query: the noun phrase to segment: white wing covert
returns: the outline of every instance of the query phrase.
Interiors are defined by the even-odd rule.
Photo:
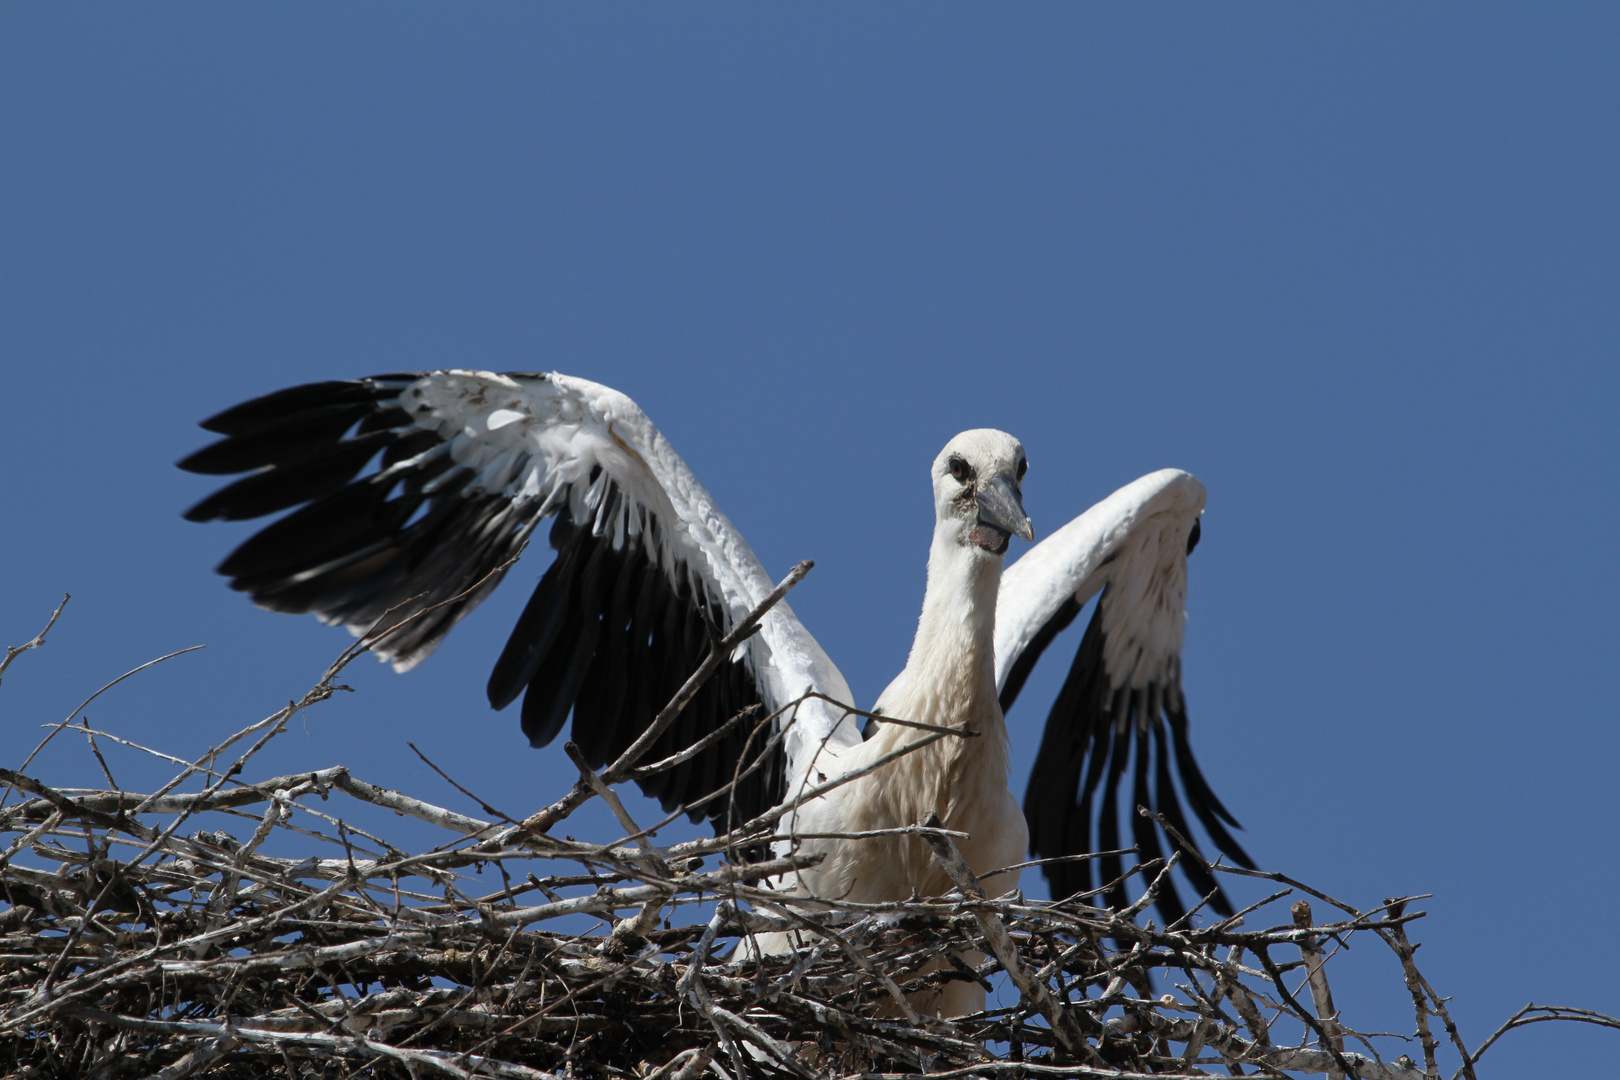
[[[441,371],[309,384],[273,393],[222,412],[201,425],[226,437],[179,462],[188,471],[211,474],[249,473],[188,510],[190,521],[251,519],[300,506],[242,543],[218,569],[269,610],[313,614],[356,633],[381,632],[375,652],[403,672],[427,657],[450,630],[493,590],[543,518],[556,516],[549,537],[556,554],[517,623],[488,683],[490,704],[501,709],[523,694],[522,727],[535,746],[551,742],[572,712],[574,738],[593,766],[602,766],[628,746],[703,658],[709,643],[707,620],[724,632],[774,587],[754,553],[638,405],[613,389],[565,375]],[[844,678],[785,603],[777,604],[754,636],[708,682],[644,759],[652,761],[689,746],[752,703],[774,712],[809,689],[850,701]],[[812,700],[730,799],[718,798],[699,811],[720,829],[779,802],[805,746],[859,740],[841,711]],[[752,726],[746,721],[708,751],[641,784],[668,809],[688,804],[730,781]],[[751,744],[750,763],[768,741],[763,732]]]
[[[1010,709],[1040,655],[1092,597],[1102,592],[1065,681],[1049,714],[1024,802],[1032,852],[1038,859],[1110,851],[1134,844],[1142,861],[1160,857],[1179,846],[1151,820],[1134,813],[1138,804],[1158,811],[1189,843],[1195,840],[1182,806],[1183,798],[1218,849],[1240,865],[1254,865],[1227,829],[1238,825],[1207,784],[1191,752],[1179,658],[1185,620],[1187,556],[1198,541],[1206,490],[1191,474],[1167,468],[1126,485],[1033,548],[1003,574],[996,616],[997,679],[1003,711]],[[1109,885],[1107,901],[1121,908],[1127,904],[1119,855],[1097,858],[1099,878],[1094,881],[1089,860],[1059,862],[1042,867],[1055,898]],[[1197,859],[1184,858],[1181,865],[1191,886],[1223,915],[1232,912],[1228,898]],[[1168,878],[1157,901],[1161,914],[1172,923],[1187,910]],[[1127,806],[1132,841],[1122,842],[1119,799],[1127,770],[1132,777]]]

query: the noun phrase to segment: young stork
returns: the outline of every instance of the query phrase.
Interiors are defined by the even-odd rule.
[[[538,583],[489,679],[488,700],[499,710],[523,695],[521,726],[533,745],[547,745],[572,715],[572,734],[589,764],[600,768],[631,744],[706,654],[710,625],[729,630],[774,586],[757,557],[643,411],[618,391],[567,375],[444,371],[302,385],[240,404],[202,423],[224,437],[179,464],[205,474],[247,473],[186,512],[191,521],[247,519],[297,507],[241,544],[218,568],[261,606],[382,634],[374,651],[401,672],[417,665],[491,591],[546,517],[556,556]],[[1209,789],[1191,755],[1179,669],[1188,555],[1197,540],[1205,489],[1188,473],[1162,469],[1123,488],[1032,549],[1003,575],[1009,536],[1034,536],[1022,506],[1025,450],[1011,435],[981,428],[954,437],[931,470],[936,514],[923,610],[907,664],[871,710],[899,720],[968,728],[974,737],[948,737],[804,805],[785,822],[791,833],[853,832],[912,825],[931,811],[969,837],[959,846],[978,875],[1017,864],[1027,848],[1041,858],[1118,850],[1122,844],[1118,803],[1128,770],[1131,841],[1144,861],[1177,847],[1133,807],[1151,806],[1191,843],[1183,798],[1221,853],[1252,866],[1225,826],[1237,824]],[[911,741],[917,729],[874,720],[864,737],[849,711],[815,697],[784,711],[750,750],[742,724],[681,765],[639,783],[670,810],[724,788],[749,751],[736,789],[689,812],[722,830]],[[774,714],[811,690],[849,704],[846,681],[786,603],[779,602],[646,753],[649,762],[691,746],[751,704]],[[919,839],[802,840],[826,860],[780,887],[825,897],[878,902],[951,887]],[[1005,716],[1043,650],[1099,592],[1093,616],[1048,719],[1022,814],[1009,791]],[[1101,888],[1110,904],[1126,903],[1118,854],[1101,856],[1095,882],[1086,860],[1044,867],[1055,897]],[[954,982],[931,1008],[955,1014],[982,1007],[978,984]],[[1182,861],[1187,880],[1219,912],[1231,907],[1198,858]],[[1167,921],[1187,910],[1168,880],[1157,903]],[[985,878],[995,894],[1015,887],[1016,869]]]
[[[1023,815],[1008,788],[1009,747],[995,671],[996,602],[1010,536],[1033,540],[1033,528],[1022,507],[1021,484],[1028,464],[1022,445],[1012,436],[989,428],[957,434],[938,455],[931,470],[936,519],[929,555],[923,607],[907,664],[873,704],[873,713],[941,727],[966,727],[973,737],[943,738],[851,784],[846,798],[817,800],[799,811],[793,828],[801,832],[869,831],[915,823],[935,811],[946,827],[970,834],[960,845],[968,864],[979,874],[1021,862],[1028,840]],[[806,847],[827,852],[822,864],[804,875],[802,889],[816,895],[873,903],[948,892],[953,887],[926,845],[915,838],[882,837],[863,842],[809,842]],[[859,747],[838,749],[834,772],[853,771],[917,739],[916,728],[877,722]],[[1017,885],[1017,870],[986,880],[986,890],[997,896]],[[817,761],[817,772],[827,774],[830,763]]]

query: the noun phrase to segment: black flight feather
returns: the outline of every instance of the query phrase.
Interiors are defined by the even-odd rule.
[[[1126,813],[1139,862],[1162,858],[1181,847],[1152,820],[1135,813],[1138,805],[1157,811],[1188,843],[1194,843],[1182,797],[1218,851],[1242,867],[1253,868],[1253,862],[1227,829],[1238,824],[1210,789],[1193,756],[1188,736],[1185,704],[1177,678],[1136,688],[1112,685],[1104,662],[1109,591],[1104,589],[1047,721],[1024,803],[1032,856],[1041,859],[1111,851],[1121,845],[1120,813]],[[1058,862],[1042,868],[1054,897],[1059,899],[1105,887],[1107,901],[1117,907],[1128,903],[1127,888],[1116,880],[1127,867],[1118,855],[1099,855],[1097,859]],[[1010,674],[1002,697],[1009,705],[1032,664],[1022,664],[1038,646],[1042,651],[1080,609],[1070,598],[1042,628]],[[1220,914],[1231,914],[1230,900],[1202,864],[1203,852],[1184,852],[1178,869],[1187,882]],[[1157,899],[1157,909],[1167,923],[1182,917],[1188,909],[1168,878]],[[1127,769],[1132,777],[1128,792],[1120,790]]]
[[[187,470],[211,475],[246,474],[188,510],[191,520],[245,519],[291,510],[237,547],[218,567],[236,587],[273,611],[311,612],[352,627],[375,627],[393,657],[410,664],[424,655],[499,582],[504,564],[523,551],[539,518],[540,498],[476,487],[474,470],[457,462],[425,405],[406,407],[404,393],[423,376],[408,373],[298,386],[253,399],[209,418],[201,426],[224,437],[179,462]],[[597,768],[618,756],[646,727],[707,654],[710,637],[699,604],[721,625],[723,609],[684,564],[663,561],[664,526],[648,507],[632,504],[611,478],[584,522],[572,520],[568,489],[543,504],[558,516],[550,534],[557,556],[542,576],[491,673],[487,694],[497,709],[523,696],[522,727],[535,745],[552,741],[572,715],[574,736]],[[726,660],[641,763],[682,750],[749,705],[760,703],[759,689],[744,663]],[[644,791],[673,809],[730,782],[750,730],[734,730],[716,748],[640,783]],[[729,814],[740,821],[757,815],[782,798],[786,755],[778,745],[732,798],[719,798],[692,814],[722,828]],[[529,458],[519,451],[506,475],[532,469]],[[641,536],[627,535],[621,525],[627,517],[643,527]],[[768,732],[756,739],[749,753],[758,758]]]

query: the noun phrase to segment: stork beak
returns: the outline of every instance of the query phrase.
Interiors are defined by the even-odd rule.
[[[1007,475],[995,475],[976,492],[979,524],[997,529],[1003,533],[1016,535],[1027,541],[1033,540],[1033,527],[1021,504],[1021,497],[1012,480]]]

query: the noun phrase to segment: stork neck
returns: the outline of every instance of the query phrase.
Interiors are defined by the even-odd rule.
[[[996,701],[994,653],[994,619],[1003,559],[960,542],[947,521],[937,526],[930,551],[925,595],[917,632],[907,666],[908,673],[943,692],[941,698],[967,708],[972,717],[991,717],[998,728],[1001,723],[1001,709],[986,707]],[[940,717],[932,722],[959,723],[971,716]]]
[[[929,558],[926,592],[917,631],[906,667],[878,699],[878,710],[895,718],[948,727],[964,726],[977,737],[945,737],[924,745],[862,781],[863,787],[849,798],[840,828],[870,829],[917,821],[932,810],[950,827],[977,837],[964,854],[980,872],[1011,862],[1007,853],[972,845],[1000,836],[1008,806],[1018,814],[1007,790],[1009,751],[1006,729],[995,688],[994,617],[1003,559],[964,544],[948,520],[937,527]],[[899,875],[894,888],[874,886],[871,898],[892,899],[911,887],[904,882],[931,882],[924,887],[944,891],[950,887],[947,879],[933,880],[933,861],[925,847],[909,841],[891,847],[896,867],[912,867]],[[915,728],[882,723],[861,750],[870,759],[919,741]]]

